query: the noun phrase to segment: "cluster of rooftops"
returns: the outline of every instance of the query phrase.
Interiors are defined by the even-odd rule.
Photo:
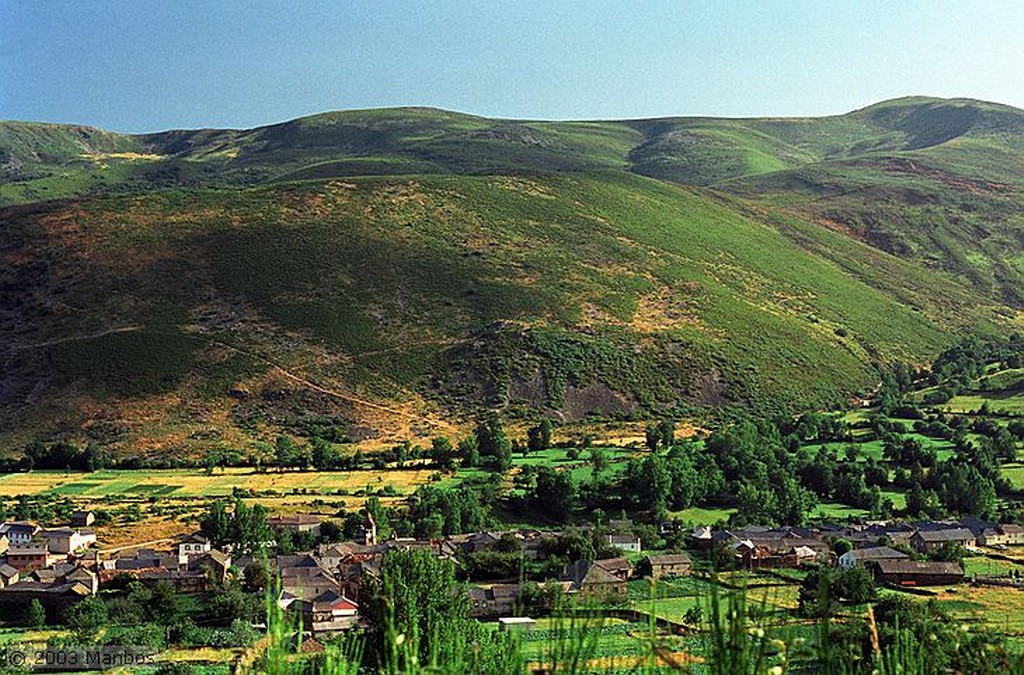
[[[458,562],[462,554],[506,550],[510,539],[527,558],[543,559],[556,532],[525,529],[469,533],[432,539],[389,538],[378,542],[375,522],[368,517],[359,540],[323,545],[303,553],[255,558],[217,549],[199,532],[180,537],[170,549],[127,549],[106,554],[95,549],[95,535],[87,529],[91,514],[78,513],[74,525],[46,530],[26,521],[0,524],[0,606],[36,598],[52,605],[67,604],[92,594],[122,574],[148,585],[165,581],[181,592],[202,592],[253,565],[265,565],[282,581],[278,603],[288,611],[303,614],[304,624],[316,633],[347,629],[359,622],[359,596],[365,575],[379,575],[382,558],[392,549],[415,549]],[[878,523],[840,527],[748,527],[723,530],[701,525],[689,531],[690,550],[713,550],[733,556],[736,567],[751,569],[826,564],[844,567],[869,566],[883,582],[901,585],[955,584],[964,580],[963,568],[954,562],[912,560],[908,549],[927,555],[951,543],[968,549],[1024,545],[1024,527],[969,519],[956,522]],[[571,561],[558,577],[547,581],[567,594],[625,594],[629,579],[639,576],[658,578],[689,574],[693,566],[689,552],[644,552],[640,539],[629,532],[630,521],[617,521],[604,537],[608,545],[620,553],[619,557]],[[504,617],[516,612],[523,591],[517,579],[491,579],[468,588],[473,615],[480,617]],[[321,520],[314,516],[284,516],[270,521],[274,530],[318,531]],[[833,552],[837,539],[845,539],[853,547],[837,557]]]

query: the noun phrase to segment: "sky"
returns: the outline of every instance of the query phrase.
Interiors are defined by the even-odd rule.
[[[908,95],[978,98],[1024,107],[1024,1],[815,0],[604,1],[534,0],[335,0],[327,1],[125,0],[0,0],[0,119],[86,124],[125,133],[203,127],[247,128],[329,110],[420,105],[496,117],[536,119],[610,119],[676,115],[753,116],[801,116],[839,114],[882,100]]]

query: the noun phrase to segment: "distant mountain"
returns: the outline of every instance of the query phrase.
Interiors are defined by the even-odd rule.
[[[455,431],[482,411],[496,409],[511,417],[546,414],[567,419],[719,414],[735,407],[778,413],[839,403],[877,382],[876,363],[926,359],[961,331],[1012,331],[1023,299],[1020,190],[1024,187],[1024,111],[979,101],[906,98],[834,117],[798,119],[675,118],[600,122],[500,121],[423,108],[328,113],[252,130],[200,130],[124,136],[84,127],[0,122],[0,313],[4,366],[0,390],[0,438],[11,448],[37,437],[91,440],[122,452],[197,454],[214,447],[259,453],[279,433],[388,440]]]

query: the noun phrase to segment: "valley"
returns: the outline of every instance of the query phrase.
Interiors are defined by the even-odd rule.
[[[586,668],[670,672],[723,657],[709,641],[759,629],[783,646],[744,642],[766,664],[824,664],[829,644],[865,659],[877,607],[886,659],[938,627],[968,626],[943,654],[952,663],[1020,656],[1018,527],[1024,517],[1021,227],[1024,111],[974,100],[906,98],[831,117],[778,119],[675,118],[566,122],[491,119],[423,107],[333,112],[254,129],[183,130],[131,135],[64,125],[0,122],[0,520],[55,538],[76,514],[92,514],[84,557],[43,566],[1,598],[56,638],[68,626],[97,644],[108,638],[101,613],[118,612],[112,633],[159,643],[161,658],[220,673],[274,649],[297,615],[335,650],[354,634],[416,658],[385,630],[382,583],[403,583],[426,604],[407,619],[429,618],[480,647],[473,657],[547,667],[569,654]],[[540,619],[515,640],[492,620],[528,610]],[[642,553],[687,569],[657,583],[646,581]],[[898,564],[840,564],[845,553],[884,548]],[[34,538],[7,555],[24,570],[34,566]],[[31,645],[41,634],[10,628],[0,640]],[[90,575],[97,581],[86,599],[61,596]],[[615,590],[586,607],[589,583]],[[54,603],[37,611],[22,590]],[[268,592],[272,575],[291,590]]]

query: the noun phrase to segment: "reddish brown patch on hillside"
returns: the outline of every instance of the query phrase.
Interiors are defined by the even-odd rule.
[[[1007,184],[977,179],[972,179],[931,167],[919,165],[910,158],[894,157],[886,160],[881,166],[886,171],[927,177],[935,180],[949,187],[974,194],[1006,193],[1013,192],[1014,188]]]
[[[816,221],[818,225],[835,232],[862,242],[866,242],[866,238],[860,232],[844,223],[827,217],[819,217]]]

